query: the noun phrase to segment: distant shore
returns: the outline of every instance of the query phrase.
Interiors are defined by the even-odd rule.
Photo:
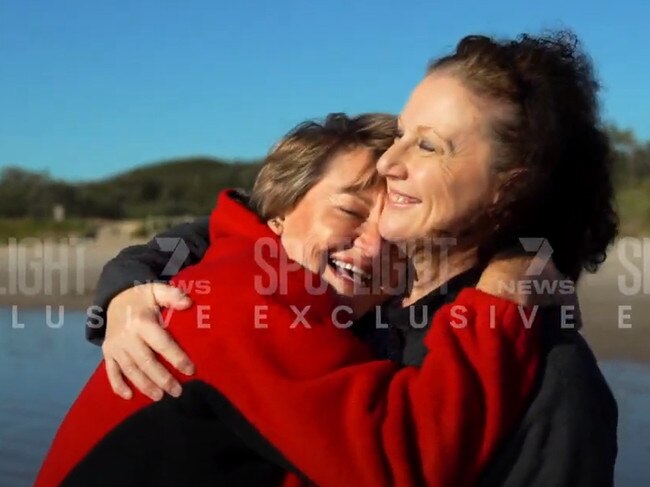
[[[584,325],[582,332],[599,359],[608,359],[650,362],[650,238],[646,237],[620,241],[608,254],[607,260],[596,274],[585,274],[578,287],[582,316]]]
[[[143,242],[138,240],[120,238],[115,240],[69,239],[50,240],[43,244],[35,244],[27,246],[0,246],[0,306],[6,307],[17,306],[21,309],[42,308],[49,305],[81,310],[85,309],[91,305],[97,281],[105,264],[126,246]]]
[[[596,275],[585,274],[579,286],[580,303],[584,326],[582,332],[599,359],[624,360],[650,362],[650,262],[646,263],[647,271],[642,267],[643,257],[631,258],[639,245],[634,243],[628,248],[615,247],[610,253],[606,262]],[[91,306],[96,284],[104,264],[126,246],[140,241],[120,240],[99,243],[92,240],[67,245],[59,243],[47,248],[21,249],[19,269],[24,273],[18,278],[16,269],[10,270],[10,261],[17,258],[17,248],[0,247],[0,307],[10,308],[15,305],[19,310],[42,309],[49,305],[55,310],[62,305],[67,309],[84,310]],[[59,264],[50,271],[46,265]],[[643,278],[647,281],[644,295]],[[51,282],[51,289],[47,289],[48,278]],[[639,289],[627,289],[637,284]],[[26,292],[17,292],[17,287]]]

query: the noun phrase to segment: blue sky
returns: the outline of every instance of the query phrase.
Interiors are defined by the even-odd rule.
[[[577,32],[592,55],[604,87],[603,104],[606,119],[635,130],[642,139],[650,139],[650,67],[647,29],[650,24],[650,3],[645,0],[606,1],[596,0],[549,0],[537,2],[507,0],[475,1],[365,0],[293,1],[192,1],[143,0],[38,2],[31,0],[0,0],[0,167],[18,165],[72,180],[100,178],[141,164],[179,156],[202,155],[246,159],[262,156],[273,142],[298,121],[330,112],[399,111],[429,59],[448,52],[461,37],[472,32],[508,36],[547,28],[568,27]]]

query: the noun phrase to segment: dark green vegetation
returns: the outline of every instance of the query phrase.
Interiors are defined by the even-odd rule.
[[[192,158],[164,162],[140,167],[104,180],[84,183],[71,183],[50,178],[47,174],[30,172],[16,167],[5,168],[0,174],[0,218],[18,218],[51,219],[55,205],[64,205],[67,218],[96,218],[113,219],[140,218],[152,215],[208,215],[220,190],[229,187],[251,188],[260,165],[253,163],[228,163],[214,159],[202,158]]]
[[[142,237],[149,233],[146,229],[163,229],[168,226],[164,217],[172,217],[184,215],[208,215],[216,202],[217,195],[222,189],[232,187],[250,189],[259,169],[259,163],[231,163],[209,158],[189,158],[162,162],[140,167],[104,180],[80,183],[74,183],[52,179],[48,174],[27,171],[17,167],[7,167],[0,172],[0,245],[8,243],[10,238],[21,239],[26,237],[55,238],[70,236],[92,237],[104,220],[143,219],[142,231],[133,236]],[[65,220],[60,222],[53,221],[54,209],[58,204],[65,209]]]
[[[45,173],[34,173],[13,166],[0,171],[0,243],[10,237],[19,238],[31,236],[91,235],[98,220],[139,219],[150,217],[170,217],[184,215],[206,215],[210,213],[219,191],[228,187],[251,188],[260,163],[232,163],[210,158],[189,158],[162,162],[145,166],[99,181],[73,183],[53,179]],[[623,235],[650,234],[650,143],[637,140],[632,131],[610,127],[609,131],[616,156],[614,171]],[[53,207],[61,204],[65,209],[66,221],[59,223],[53,222]],[[578,188],[585,191],[589,188]]]

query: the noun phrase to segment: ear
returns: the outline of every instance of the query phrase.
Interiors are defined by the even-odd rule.
[[[506,192],[522,178],[527,172],[525,168],[516,168],[505,172],[499,179],[499,182],[493,196],[492,204],[496,204],[501,198],[505,191]]]
[[[284,218],[285,217],[274,217],[267,221],[267,224],[270,228],[276,235],[281,236],[283,232]]]

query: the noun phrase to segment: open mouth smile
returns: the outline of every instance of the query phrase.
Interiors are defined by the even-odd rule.
[[[328,260],[328,264],[336,275],[349,281],[359,284],[366,284],[370,281],[372,276],[370,274],[359,267],[331,257]]]
[[[420,200],[404,194],[393,191],[388,191],[388,200],[392,205],[397,206],[406,206],[420,203]]]

